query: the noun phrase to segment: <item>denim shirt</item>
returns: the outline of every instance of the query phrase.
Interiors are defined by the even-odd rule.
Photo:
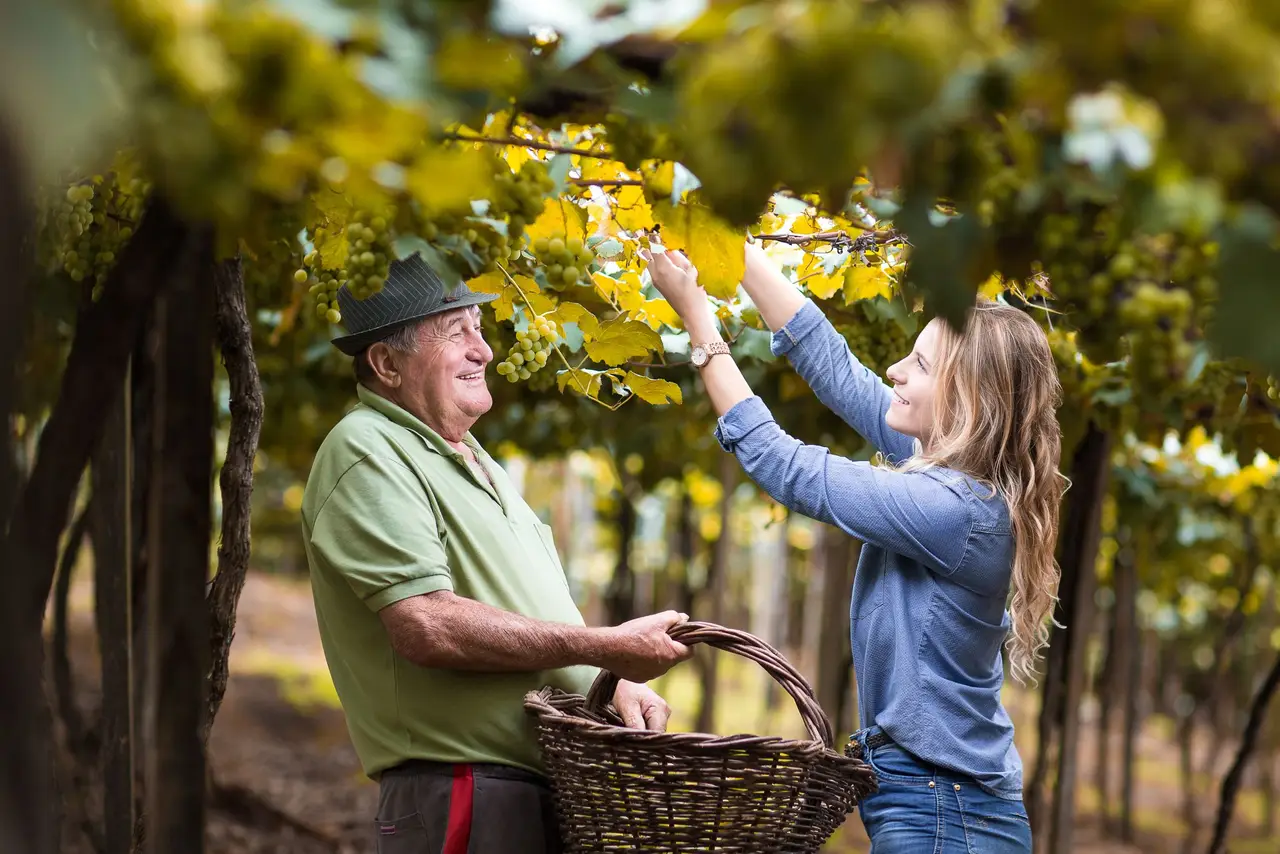
[[[861,726],[879,725],[900,746],[935,765],[969,775],[994,795],[1015,800],[1022,796],[1022,762],[1014,742],[1013,725],[1001,701],[1003,670],[1000,650],[1010,625],[1006,605],[1015,550],[1006,503],[987,486],[945,467],[907,473],[835,456],[821,446],[807,445],[783,432],[759,396],[740,401],[718,421],[714,435],[724,449],[733,452],[749,477],[773,498],[794,511],[835,526],[863,542],[851,600],[851,638]],[[915,454],[916,441],[889,428],[883,420],[892,396],[888,386],[853,356],[846,343],[811,300],[771,337],[773,353],[786,356],[822,402],[877,448],[891,463]]]

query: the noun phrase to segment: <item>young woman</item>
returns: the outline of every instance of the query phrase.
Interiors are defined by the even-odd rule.
[[[759,486],[791,510],[833,525],[863,542],[851,601],[851,633],[861,726],[850,746],[878,772],[879,790],[859,806],[875,854],[1007,854],[1032,851],[1031,834],[1022,800],[1022,765],[1000,694],[1004,678],[1000,648],[1011,631],[1010,667],[1021,682],[1045,642],[1059,576],[1054,554],[1064,477],[1059,473],[1060,433],[1055,415],[1061,390],[1047,339],[1033,320],[1017,308],[983,300],[974,307],[964,336],[937,319],[922,329],[911,353],[887,371],[889,386],[860,364],[818,308],[778,273],[757,245],[748,244],[743,285],[773,333],[772,350],[787,356],[821,401],[880,450],[883,465],[853,462],[785,434],[727,353],[695,269],[677,252],[646,254],[654,283],[682,319],[691,338],[691,354],[718,415],[717,438]]]

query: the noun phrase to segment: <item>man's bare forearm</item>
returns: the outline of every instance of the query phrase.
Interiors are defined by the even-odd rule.
[[[579,665],[602,666],[614,650],[609,629],[593,628],[535,620],[447,592],[441,592],[405,599],[380,611],[397,653],[419,665],[434,668],[492,672],[525,672]]]

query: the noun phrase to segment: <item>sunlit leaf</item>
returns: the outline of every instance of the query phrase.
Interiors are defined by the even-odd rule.
[[[547,317],[561,325],[568,323],[576,323],[584,334],[594,335],[598,332],[599,321],[591,312],[580,304],[569,302],[561,302]]]
[[[888,298],[892,296],[892,283],[886,272],[876,265],[851,264],[844,271],[844,289],[846,305],[860,300],[871,299],[877,296]]]
[[[560,372],[557,376],[557,386],[562,393],[569,388],[585,396],[598,399],[599,393],[604,375],[602,372],[581,368],[571,368]]]
[[[589,356],[593,359],[612,366],[619,365],[629,360],[645,356],[654,350],[662,350],[662,340],[648,325],[623,317],[619,317],[608,321],[600,326],[594,335],[594,339],[584,345]]]
[[[616,204],[614,218],[622,228],[634,232],[651,230],[655,224],[651,208],[642,191],[641,186],[620,186],[613,195]]]
[[[429,212],[465,210],[470,213],[470,200],[491,197],[493,190],[492,161],[480,151],[468,149],[453,150],[430,146],[405,170],[405,189]]]
[[[722,299],[731,299],[736,293],[743,276],[745,257],[744,253],[745,235],[716,216],[708,209],[699,205],[686,205],[672,206],[664,202],[655,207],[654,213],[661,225],[661,240],[666,249],[682,249],[698,271],[698,280],[710,296]]]
[[[493,308],[497,321],[507,321],[513,317],[515,301],[520,297],[519,291],[499,272],[490,272],[470,280],[466,284],[472,290],[477,292],[499,294],[498,298],[488,304]]]
[[[585,241],[587,237],[583,210],[571,202],[557,198],[548,198],[538,219],[525,230],[531,243],[542,237],[549,238],[562,235],[565,239],[576,237]]]
[[[808,254],[797,271],[797,278],[813,295],[821,299],[828,299],[844,287],[845,280],[843,275],[838,270],[833,274],[828,274],[822,257],[814,254]]]
[[[618,279],[600,272],[592,273],[592,281],[601,296],[615,303],[626,311],[628,306],[635,307],[643,298],[640,293],[642,285],[639,275],[631,271],[624,271]]]
[[[682,404],[682,394],[679,386],[671,382],[642,375],[628,370],[625,376],[625,383],[635,394],[647,403],[657,405],[669,403]]]

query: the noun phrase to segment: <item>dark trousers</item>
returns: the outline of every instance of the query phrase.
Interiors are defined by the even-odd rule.
[[[545,779],[522,770],[501,765],[437,763],[415,760],[385,771],[380,778],[380,801],[374,828],[377,854],[562,854],[562,849],[551,791]]]

